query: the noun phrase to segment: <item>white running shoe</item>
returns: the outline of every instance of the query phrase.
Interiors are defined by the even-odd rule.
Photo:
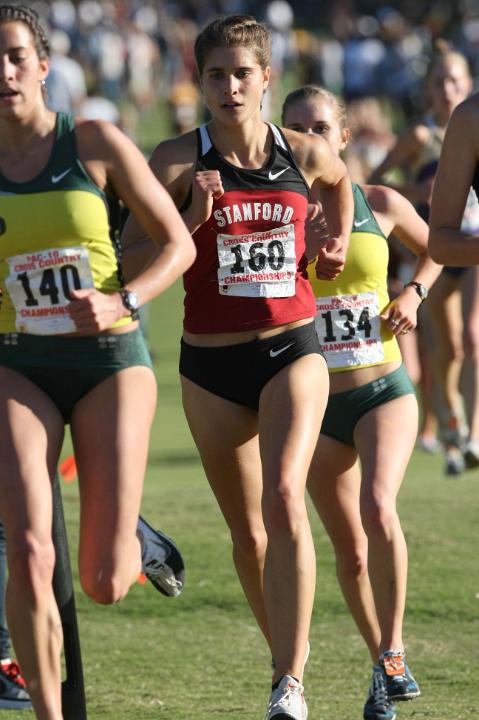
[[[304,687],[291,676],[286,675],[282,677],[278,687],[272,692],[267,712],[265,716],[265,720],[270,720],[274,718],[277,720],[307,720],[308,714],[307,706],[304,697]]]
[[[462,449],[464,459],[466,468],[471,469],[475,468],[479,466],[479,441],[475,439],[469,439],[465,444]]]

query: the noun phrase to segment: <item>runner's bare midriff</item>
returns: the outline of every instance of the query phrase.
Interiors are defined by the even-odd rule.
[[[234,345],[248,342],[257,339],[263,339],[274,336],[309,323],[313,321],[311,317],[272,327],[267,327],[253,330],[225,333],[212,333],[204,334],[184,332],[182,337],[189,345],[204,347],[218,347],[228,345]]]

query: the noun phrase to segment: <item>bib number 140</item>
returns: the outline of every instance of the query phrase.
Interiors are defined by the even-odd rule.
[[[38,289],[39,294],[44,297],[49,296],[52,305],[57,305],[61,302],[60,295],[60,287],[64,298],[71,300],[70,289],[81,289],[81,284],[80,275],[76,266],[71,264],[66,264],[54,270],[50,268],[45,269],[42,274]],[[22,287],[25,294],[25,307],[37,307],[39,303],[32,290],[27,272],[22,272],[16,276]]]

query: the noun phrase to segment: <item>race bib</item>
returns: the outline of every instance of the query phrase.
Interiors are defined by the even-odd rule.
[[[16,311],[16,329],[20,332],[42,335],[51,335],[75,332],[76,328],[68,314],[67,307],[70,301],[70,290],[93,287],[94,283],[86,248],[80,247],[73,248],[51,249],[19,255],[8,258],[10,274],[6,279],[6,287]]]
[[[316,328],[321,346],[330,369],[364,366],[381,362],[384,358],[384,348],[381,340],[378,296],[375,291],[351,295],[340,295],[320,298],[316,299],[317,311],[315,319]]]
[[[218,234],[217,239],[217,246],[219,267],[218,272],[219,294],[224,295],[251,297],[289,297],[295,294],[296,261],[294,225],[290,224],[282,227],[260,232],[242,235],[234,235]]]

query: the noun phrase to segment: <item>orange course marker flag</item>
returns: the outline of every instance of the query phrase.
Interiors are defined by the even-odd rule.
[[[73,454],[65,459],[60,465],[59,470],[62,477],[65,482],[70,482],[76,479],[77,475],[77,470],[75,458]]]

